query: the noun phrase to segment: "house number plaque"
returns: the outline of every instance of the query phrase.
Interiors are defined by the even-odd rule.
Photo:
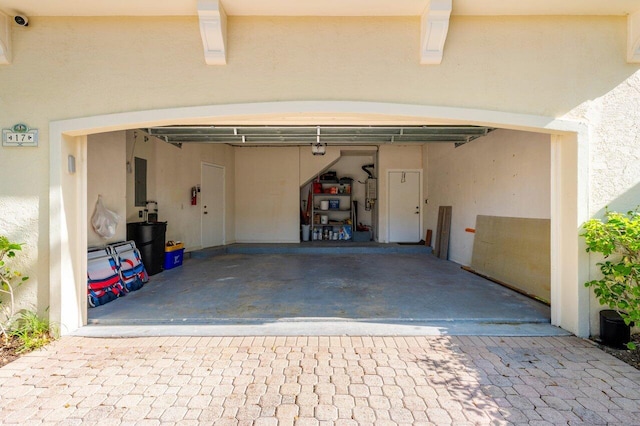
[[[3,146],[20,147],[38,147],[38,129],[30,129],[24,124],[16,124],[10,129],[2,129],[2,142]]]

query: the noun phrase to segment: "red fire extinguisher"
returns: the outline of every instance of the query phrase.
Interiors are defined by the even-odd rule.
[[[197,205],[197,189],[196,187],[192,187],[191,190],[191,205]]]

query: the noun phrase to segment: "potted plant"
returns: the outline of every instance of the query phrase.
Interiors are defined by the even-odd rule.
[[[585,239],[587,246],[587,252],[601,253],[604,258],[602,262],[597,263],[603,277],[585,283],[586,287],[592,288],[600,304],[606,306],[611,309],[600,312],[601,337],[605,344],[616,346],[620,344],[620,340],[624,340],[629,349],[634,349],[636,345],[629,341],[629,328],[636,323],[640,323],[640,214],[639,209],[625,213],[614,212],[606,210],[604,220],[592,219],[586,222],[583,226],[584,231],[582,235]],[[624,328],[620,329],[621,324]]]

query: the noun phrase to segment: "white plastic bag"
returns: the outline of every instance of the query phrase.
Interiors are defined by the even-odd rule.
[[[96,233],[105,239],[109,239],[115,235],[117,224],[119,222],[120,218],[118,214],[109,210],[104,206],[100,195],[99,194],[94,212],[91,219],[92,226]]]

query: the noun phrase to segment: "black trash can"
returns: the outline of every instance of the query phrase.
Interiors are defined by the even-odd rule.
[[[625,323],[621,316],[614,310],[602,310],[600,313],[600,338],[603,343],[608,346],[619,349],[626,348],[626,343],[630,342],[630,326],[625,324]]]
[[[127,224],[127,239],[135,242],[139,250],[144,265],[148,274],[153,275],[162,272],[164,259],[165,241],[167,222],[137,222]]]

